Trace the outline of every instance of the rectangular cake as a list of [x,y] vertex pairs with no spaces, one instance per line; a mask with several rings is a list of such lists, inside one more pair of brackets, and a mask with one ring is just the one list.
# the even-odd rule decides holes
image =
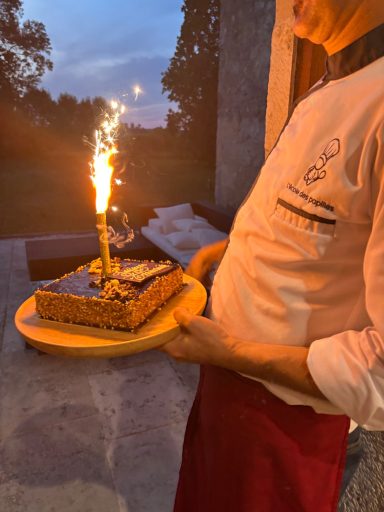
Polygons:
[[112,329],[133,331],[145,321],[171,297],[182,289],[183,283],[183,270],[177,263],[144,261],[115,258],[111,261],[112,271],[108,277],[101,277],[102,264],[100,259],[95,260],[89,264],[78,268],[77,270],[46,285],[35,292],[36,311],[42,318],[62,322]]

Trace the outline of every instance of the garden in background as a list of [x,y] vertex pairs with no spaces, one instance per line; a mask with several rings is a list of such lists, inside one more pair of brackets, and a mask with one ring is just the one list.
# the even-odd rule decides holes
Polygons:
[[[95,130],[110,107],[108,100],[101,97],[79,99],[64,91],[56,100],[40,86],[42,76],[55,65],[50,59],[51,44],[44,25],[39,21],[23,20],[22,0],[1,0],[0,7],[0,236],[21,235],[42,233],[91,231],[95,225],[94,191],[90,177],[89,163],[92,158],[92,144]],[[159,79],[168,98],[179,106],[177,110],[169,110],[165,128],[146,129],[139,125],[121,123],[118,138],[118,153],[114,161],[115,175],[123,183],[113,189],[110,205],[118,209],[107,214],[117,220],[126,211],[130,223],[135,226],[140,222],[139,211],[141,205],[163,205],[200,200],[214,201],[215,147],[217,119],[218,42],[219,11],[218,0],[207,0],[203,9],[196,10],[193,0],[185,0],[183,5],[184,19],[174,55],[167,69]]]

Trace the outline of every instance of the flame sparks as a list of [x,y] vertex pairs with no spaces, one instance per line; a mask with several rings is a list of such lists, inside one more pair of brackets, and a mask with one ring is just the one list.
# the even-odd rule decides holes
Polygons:
[[135,85],[133,88],[134,100],[136,102],[139,96],[139,95],[143,93],[143,91],[139,85]]
[[[111,187],[112,177],[114,170],[111,160],[113,155],[117,153],[116,141],[117,137],[120,116],[125,112],[125,108],[116,101],[110,103],[111,113],[106,112],[100,127],[95,133],[95,142],[93,159],[90,163],[91,171],[91,178],[96,191],[96,225],[99,237],[100,254],[102,265],[102,274],[105,279],[111,274],[111,261],[110,256],[109,243],[113,243],[120,248],[134,239],[134,232],[128,225],[128,218],[125,213],[122,220],[125,230],[125,234],[120,234],[115,232],[112,227],[107,226],[106,212],[108,208],[109,199],[111,195]],[[121,185],[123,180],[115,179],[116,184]],[[112,211],[117,212],[119,208],[112,206]]]
[[101,125],[100,129],[96,130],[95,135],[95,149],[93,159],[90,165],[92,171],[91,178],[96,191],[96,213],[103,213],[107,210],[109,200],[111,193],[111,182],[113,171],[113,166],[111,163],[111,157],[117,153],[116,142],[117,131],[119,124],[120,115],[124,112],[124,107],[119,105],[116,101],[112,101],[110,105],[112,109],[112,114],[105,113],[105,118]]

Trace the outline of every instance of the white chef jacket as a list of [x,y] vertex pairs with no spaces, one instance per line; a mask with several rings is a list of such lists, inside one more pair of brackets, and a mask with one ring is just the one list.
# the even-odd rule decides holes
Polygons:
[[367,429],[384,431],[384,57],[380,57],[347,76],[328,82],[299,103],[260,173],[256,183],[236,216],[228,247],[215,277],[211,293],[210,316],[232,336],[253,342],[310,347],[307,363],[312,377],[329,402],[311,397],[271,382],[261,381],[274,394],[289,404],[309,405],[318,413],[345,414]]

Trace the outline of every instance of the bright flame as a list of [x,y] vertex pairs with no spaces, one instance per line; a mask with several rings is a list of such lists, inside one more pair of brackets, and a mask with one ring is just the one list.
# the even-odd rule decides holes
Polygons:
[[143,92],[140,86],[138,85],[137,85],[133,87],[133,92],[135,96],[134,99],[136,102],[140,94],[144,93]]
[[92,166],[93,168],[93,175],[91,176],[96,192],[96,213],[102,213],[106,211],[108,207],[108,203],[111,193],[111,180],[114,168],[110,163],[111,156],[116,153],[116,149],[112,147],[109,151],[103,152],[99,155],[94,157]]
[[108,209],[108,204],[111,193],[111,181],[114,168],[110,162],[112,155],[117,154],[116,141],[117,130],[119,123],[119,117],[124,110],[115,100],[110,103],[113,110],[112,115],[105,113],[105,118],[101,125],[100,129],[95,131],[95,150],[91,166],[92,171],[91,178],[96,191],[96,213],[102,213]]

